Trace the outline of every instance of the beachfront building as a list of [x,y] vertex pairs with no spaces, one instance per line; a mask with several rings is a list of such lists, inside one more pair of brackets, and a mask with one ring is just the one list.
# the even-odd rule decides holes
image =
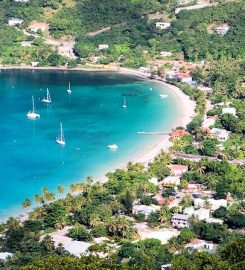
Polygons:
[[197,89],[198,89],[202,91],[207,95],[207,94],[212,93],[213,89],[210,87],[209,87],[202,85],[197,85]]
[[224,35],[228,32],[229,28],[230,27],[226,24],[221,24],[223,25],[216,26],[214,29],[215,32],[220,35]]
[[9,19],[8,24],[10,26],[17,26],[23,23],[24,20],[23,19],[15,18],[11,18],[13,19]]
[[181,214],[177,214],[175,213],[172,217],[171,222],[173,227],[176,228],[180,229],[182,228],[189,227],[189,216],[187,215]]
[[227,208],[227,200],[223,199],[218,200],[212,199],[208,199],[206,200],[199,198],[195,199],[194,200],[194,206],[195,208],[199,208],[206,207],[204,206],[208,203],[210,205],[210,209],[214,211],[215,210],[221,207],[223,207]]
[[99,44],[98,49],[101,50],[105,50],[109,48],[109,45],[107,44]]
[[178,176],[169,176],[163,179],[163,186],[166,187],[176,187],[180,185],[180,177]]
[[168,165],[168,167],[171,171],[171,173],[172,175],[180,177],[181,176],[186,172],[188,171],[188,166],[177,164],[171,164],[173,165]]
[[189,135],[189,134],[186,130],[182,129],[175,129],[177,130],[173,130],[170,134],[170,135],[172,139],[176,139],[182,137],[184,135]]
[[66,57],[75,59],[76,58],[74,54],[73,49],[72,47],[67,45],[63,45],[63,46],[58,47],[57,51],[59,55]]
[[27,29],[32,32],[36,32],[35,33],[39,30],[41,30],[43,32],[47,30],[48,30],[49,26],[47,23],[41,22],[33,21],[28,27]]
[[132,211],[132,213],[136,215],[140,213],[144,214],[146,218],[147,217],[151,214],[151,213],[156,211],[160,209],[160,206],[155,206],[157,205],[152,206],[142,205],[134,205]]
[[233,107],[225,107],[227,108],[222,108],[222,115],[225,114],[233,114],[231,115],[236,116],[236,109]]
[[189,74],[185,73],[177,73],[176,78],[179,82],[184,83],[188,83],[188,84],[192,82],[192,78]]
[[229,136],[229,132],[227,130],[223,129],[215,128],[211,128],[213,129],[209,130],[209,135],[210,133],[213,137],[217,138],[220,142],[226,142],[224,141],[228,140]]
[[164,22],[156,22],[156,28],[163,30],[169,28],[170,27],[170,23]]

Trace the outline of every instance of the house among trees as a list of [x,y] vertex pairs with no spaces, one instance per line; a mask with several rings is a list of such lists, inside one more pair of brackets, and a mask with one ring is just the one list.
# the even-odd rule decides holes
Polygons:
[[105,50],[109,48],[109,45],[107,44],[99,44],[98,49],[101,50]]
[[206,200],[199,198],[195,199],[194,200],[194,207],[196,208],[203,207],[208,204],[209,206],[210,204],[210,209],[214,211],[215,210],[221,207],[223,207],[227,208],[227,200],[223,199],[218,200],[212,199],[208,199]]
[[21,44],[22,47],[31,47],[32,45],[32,41],[22,41]]
[[220,35],[224,35],[228,32],[229,28],[230,27],[226,24],[221,24],[223,25],[216,26],[214,29],[215,32]]
[[15,2],[20,3],[26,3],[30,0],[14,0]]
[[228,140],[229,136],[229,132],[227,130],[223,129],[215,128],[213,128],[209,130],[209,134],[210,134],[214,137],[218,139],[219,141],[224,142]]
[[206,129],[209,128],[209,127],[214,125],[217,119],[217,117],[215,116],[212,116],[208,117],[204,117],[204,119],[201,126],[202,129]]
[[186,130],[182,129],[175,129],[177,130],[173,130],[170,134],[171,138],[174,139],[182,137],[184,135],[189,135],[189,134]]
[[185,5],[190,3],[194,1],[192,0],[177,0],[178,5]]
[[33,21],[28,27],[27,29],[32,32],[36,32],[35,33],[39,30],[41,30],[43,32],[46,30],[48,30],[49,26],[47,23],[41,22]]
[[160,54],[162,57],[171,57],[172,56],[172,52],[166,51],[161,51]]
[[142,205],[134,205],[132,211],[132,213],[136,215],[140,213],[144,214],[147,218],[152,212],[154,212],[160,209],[160,206],[155,206],[157,205],[152,206]]
[[180,229],[182,228],[189,227],[189,217],[188,215],[180,214],[175,213],[172,217],[171,222],[173,227],[176,228]]
[[189,74],[185,73],[177,73],[176,78],[179,82],[184,83],[190,83],[192,82],[192,78]]
[[196,239],[191,240],[191,242],[185,246],[188,249],[195,249],[199,251],[201,251],[214,252],[216,245],[211,241],[207,241],[200,239],[194,238]]
[[180,177],[176,176],[169,176],[164,179],[163,180],[163,186],[165,187],[169,187],[173,186],[175,187],[180,185]]
[[171,171],[171,174],[178,177],[182,176],[184,173],[188,171],[188,166],[178,164],[174,164],[172,165],[168,165],[168,167]]
[[170,23],[162,22],[156,22],[156,28],[158,28],[162,30],[166,29],[170,27]]
[[222,108],[222,114],[233,114],[231,115],[236,116],[236,109],[233,107],[225,107],[227,108]]
[[23,23],[24,20],[23,19],[15,18],[11,18],[13,19],[9,19],[8,24],[10,26],[17,26]]

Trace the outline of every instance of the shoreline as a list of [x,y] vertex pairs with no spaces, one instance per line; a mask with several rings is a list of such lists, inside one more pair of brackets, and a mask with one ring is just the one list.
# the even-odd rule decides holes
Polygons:
[[[18,67],[0,67],[0,71],[3,70],[42,70],[67,71],[102,72],[115,72],[117,73],[140,78],[144,80],[149,80],[157,84],[162,88],[172,93],[176,98],[177,103],[179,108],[182,113],[181,115],[177,117],[176,121],[173,128],[180,126],[185,128],[187,124],[191,121],[195,114],[195,102],[189,98],[189,96],[185,94],[177,87],[159,79],[150,79],[150,74],[144,73],[137,70],[119,67],[117,68],[103,68],[91,69],[82,68],[66,69],[62,68],[42,67],[28,67],[20,66]],[[125,169],[129,161],[136,163],[136,162],[143,163],[146,168],[148,163],[152,161],[155,157],[161,150],[166,151],[170,148],[172,144],[170,140],[170,135],[162,135],[156,141],[150,148],[142,152],[141,151],[137,151],[132,158],[125,163],[124,162],[115,166],[116,167],[111,169],[112,172],[116,169]],[[27,218],[28,214],[34,207],[25,211],[23,208],[23,212],[16,213],[12,214],[23,221]],[[100,176],[95,178],[95,182],[105,183],[108,179],[104,173]]]

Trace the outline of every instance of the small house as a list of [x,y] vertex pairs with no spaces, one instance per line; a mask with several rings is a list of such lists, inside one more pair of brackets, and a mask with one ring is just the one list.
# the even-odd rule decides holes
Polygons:
[[178,177],[182,176],[184,173],[188,171],[188,166],[177,164],[171,164],[173,165],[168,165],[168,167],[171,171],[171,174]]
[[224,142],[229,138],[229,132],[226,130],[217,128],[213,128],[209,130],[209,134],[213,135],[213,136],[219,140],[219,141]]
[[213,210],[213,211],[221,207],[223,207],[227,208],[227,200],[223,199],[218,200],[212,199],[202,200],[204,199],[198,198],[196,199],[194,199],[194,207],[197,208],[204,207],[206,203],[206,202],[211,205],[210,206],[211,210]]
[[170,23],[164,22],[156,22],[156,28],[158,28],[162,30],[166,29],[170,27]]
[[172,52],[166,51],[161,51],[160,54],[162,57],[171,57],[172,56]]
[[190,83],[192,82],[192,78],[189,74],[185,73],[178,73],[176,76],[176,78],[179,82],[184,83]]
[[139,71],[145,73],[149,73],[150,72],[150,68],[146,67],[141,67],[140,66]]
[[98,49],[101,50],[105,50],[109,48],[109,45],[107,44],[99,44]]
[[13,256],[13,253],[5,252],[0,252],[0,260],[3,260],[4,261],[8,259],[8,258]]
[[185,246],[186,248],[200,250],[200,251],[204,251],[213,252],[215,246],[212,241],[207,241],[195,238],[196,239],[191,240],[191,242]]
[[137,214],[141,213],[145,215],[147,217],[153,212],[154,212],[160,209],[160,206],[156,206],[155,204],[155,206],[139,205],[134,205],[132,210],[133,214]]
[[31,47],[32,45],[32,41],[22,41],[21,44],[22,47]]
[[224,35],[228,32],[229,28],[230,27],[226,24],[221,24],[223,25],[216,26],[214,29],[215,32],[220,35]]
[[216,121],[217,117],[213,116],[209,116],[211,117],[205,117],[202,123],[202,126],[200,127],[205,128],[209,128],[209,127],[214,125]]
[[27,29],[32,32],[38,32],[36,31],[41,30],[43,32],[47,30],[48,30],[49,26],[47,23],[41,22],[33,21],[28,27]]
[[169,176],[164,179],[163,180],[163,186],[168,187],[173,186],[175,187],[180,185],[180,177],[178,176]]
[[236,116],[236,109],[233,107],[228,107],[226,108],[222,108],[222,115],[225,114],[233,114],[231,115]]
[[172,226],[179,229],[187,227],[189,227],[189,217],[188,215],[180,214],[176,214],[176,213],[172,216],[171,220]]
[[186,130],[182,129],[175,129],[177,130],[173,130],[170,134],[171,138],[174,139],[179,138],[185,135],[189,135],[189,134]]
[[11,18],[13,19],[9,19],[8,24],[10,26],[17,26],[23,23],[24,20],[23,19],[15,18]]

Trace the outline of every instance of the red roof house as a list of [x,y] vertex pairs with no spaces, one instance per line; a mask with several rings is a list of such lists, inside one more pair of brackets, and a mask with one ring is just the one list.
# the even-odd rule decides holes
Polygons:
[[188,171],[188,166],[176,164],[172,165],[168,165],[168,167],[171,171],[171,174],[175,176],[180,176],[184,173]]
[[175,129],[177,130],[173,130],[170,134],[171,137],[174,138],[178,138],[184,135],[189,135],[189,134],[186,130],[180,129]]

